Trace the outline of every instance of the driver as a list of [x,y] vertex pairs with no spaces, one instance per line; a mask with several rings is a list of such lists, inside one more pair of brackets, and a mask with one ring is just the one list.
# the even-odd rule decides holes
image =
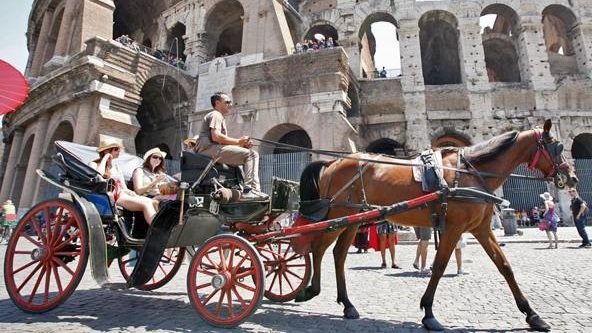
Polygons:
[[248,136],[242,136],[239,138],[234,138],[227,135],[227,126],[224,118],[229,112],[232,101],[226,93],[218,92],[211,96],[211,104],[214,110],[209,113],[204,117],[200,133],[199,132],[198,152],[209,156],[215,159],[219,162],[231,165],[243,165],[245,176],[245,190],[240,198],[254,200],[264,200],[268,198],[268,195],[260,192],[260,185],[258,173],[259,157],[258,153],[250,148],[254,145]]

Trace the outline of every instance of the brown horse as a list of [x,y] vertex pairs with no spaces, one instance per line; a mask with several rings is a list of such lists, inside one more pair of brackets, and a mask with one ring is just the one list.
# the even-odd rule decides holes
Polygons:
[[[556,187],[574,186],[578,181],[572,168],[562,155],[563,146],[550,136],[551,120],[546,120],[544,128],[520,132],[515,131],[506,133],[479,144],[462,149],[456,148],[442,148],[443,176],[449,186],[470,187],[486,192],[500,187],[518,165],[524,163],[543,172],[548,177],[553,177]],[[327,162],[314,162],[307,167],[301,177],[300,198],[303,202],[319,199],[333,199],[326,218],[342,217],[359,212],[363,202],[373,205],[385,206],[423,196],[421,184],[414,181],[409,160],[400,160],[376,155],[359,153],[338,160]],[[513,294],[519,310],[525,314],[527,323],[535,330],[547,331],[551,328],[530,306],[515,280],[512,270],[497,241],[490,226],[494,205],[491,201],[479,200],[470,201],[452,198],[448,198],[445,226],[441,232],[440,243],[434,260],[431,278],[419,305],[426,311],[422,323],[428,330],[444,330],[435,318],[432,309],[435,291],[457,242],[463,232],[470,232],[478,240],[507,282]],[[313,276],[311,284],[299,294],[296,301],[307,301],[320,293],[321,260],[328,247],[336,241],[333,251],[337,284],[337,302],[344,304],[344,316],[353,320],[360,317],[347,295],[344,268],[344,262],[357,230],[357,225],[316,236],[312,242],[313,264]],[[389,221],[406,226],[432,227],[430,208],[426,207],[388,216]],[[442,206],[436,202],[435,212],[441,214]]]

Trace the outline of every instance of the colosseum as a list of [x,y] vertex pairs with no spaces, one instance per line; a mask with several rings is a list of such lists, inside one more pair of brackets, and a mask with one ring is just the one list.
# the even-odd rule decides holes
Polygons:
[[[592,95],[592,3],[584,0],[476,0],[472,1],[350,0],[35,0],[29,18],[27,36],[29,56],[25,75],[31,83],[30,98],[21,108],[3,118],[3,129],[5,147],[0,169],[1,185],[0,200],[13,199],[21,211],[55,193],[36,176],[35,169],[50,169],[55,139],[96,146],[102,138],[118,138],[130,153],[141,154],[155,145],[178,157],[183,139],[196,133],[203,116],[210,110],[209,97],[215,91],[229,91],[235,105],[227,121],[232,135],[244,134],[264,140],[257,148],[262,157],[262,170],[288,155],[294,160],[322,158],[265,143],[274,141],[299,147],[335,151],[363,150],[398,155],[421,151],[432,146],[474,144],[509,130],[525,130],[541,124],[550,117],[554,124],[554,135],[565,143],[565,156],[575,164],[580,180],[580,195],[592,201]],[[550,190],[559,198],[564,217],[569,218],[568,195],[543,183],[508,182],[499,192],[512,200],[514,207],[526,209],[539,202],[535,194]],[[384,72],[377,69],[377,47],[383,43],[393,43],[398,51],[389,55],[397,66]],[[395,32],[385,41],[373,27],[379,23]]]

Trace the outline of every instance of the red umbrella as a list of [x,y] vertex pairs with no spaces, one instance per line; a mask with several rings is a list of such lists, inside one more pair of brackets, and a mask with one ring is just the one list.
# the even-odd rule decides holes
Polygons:
[[2,115],[11,112],[22,104],[28,96],[29,88],[28,82],[19,71],[8,63],[0,59],[0,115]]

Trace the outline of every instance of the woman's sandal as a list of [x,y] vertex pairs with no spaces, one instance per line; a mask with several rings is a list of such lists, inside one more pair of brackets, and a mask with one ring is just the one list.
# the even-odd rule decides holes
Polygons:
[[391,267],[394,269],[401,269],[401,267],[395,264],[394,263]]
[[382,263],[381,266],[381,268],[386,268],[386,263]]

